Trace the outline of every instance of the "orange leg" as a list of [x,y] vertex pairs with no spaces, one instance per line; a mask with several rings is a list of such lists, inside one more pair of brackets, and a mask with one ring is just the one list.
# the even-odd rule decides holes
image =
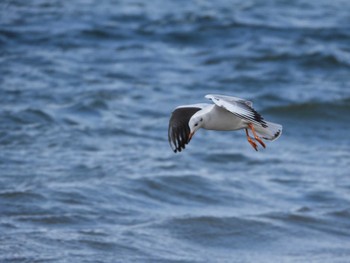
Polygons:
[[257,145],[252,139],[249,135],[248,130],[249,129],[245,129],[247,138],[248,141],[255,150],[258,151]]
[[260,137],[258,137],[255,131],[254,127],[251,123],[249,124],[248,125],[248,126],[252,131],[255,139],[261,144],[263,148],[266,148],[266,146],[263,141],[262,141]]

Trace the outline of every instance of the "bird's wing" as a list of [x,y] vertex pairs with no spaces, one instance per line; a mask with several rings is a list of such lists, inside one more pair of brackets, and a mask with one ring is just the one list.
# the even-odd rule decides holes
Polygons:
[[208,94],[204,97],[211,100],[215,103],[214,104],[225,109],[235,115],[249,122],[263,127],[267,127],[267,125],[263,117],[256,111],[252,108],[252,102],[242,99],[234,97],[228,96]]
[[249,106],[249,107],[253,107],[253,103],[250,101],[236,97],[230,96],[220,95],[214,94],[209,94],[204,97],[211,100],[212,100],[212,97],[215,97],[226,101],[231,103],[235,103],[238,102],[243,103]]
[[168,132],[168,137],[169,143],[174,152],[180,151],[185,148],[185,145],[189,143],[190,139],[189,136],[190,132],[189,121],[194,114],[209,104],[194,104],[192,105],[185,105],[177,107],[172,113],[169,121]]

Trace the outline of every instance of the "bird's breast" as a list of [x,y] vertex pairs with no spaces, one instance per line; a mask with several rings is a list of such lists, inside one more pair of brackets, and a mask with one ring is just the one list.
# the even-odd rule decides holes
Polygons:
[[204,123],[203,128],[209,130],[227,131],[238,130],[246,127],[247,125],[245,121],[230,112],[229,112],[224,109],[219,109],[221,108],[211,111],[208,115],[208,117],[206,122]]

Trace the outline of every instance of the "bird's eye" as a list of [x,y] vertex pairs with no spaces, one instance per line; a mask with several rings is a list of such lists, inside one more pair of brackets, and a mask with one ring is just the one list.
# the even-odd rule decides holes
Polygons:
[[197,123],[193,126],[198,126],[198,123]]

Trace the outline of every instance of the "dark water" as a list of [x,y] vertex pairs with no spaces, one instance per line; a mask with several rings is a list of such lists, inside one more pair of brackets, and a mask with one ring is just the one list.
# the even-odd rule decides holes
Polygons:
[[[3,0],[0,7],[0,262],[350,262],[350,139],[349,134],[350,92],[350,1],[330,1],[207,1],[123,0],[117,1]],[[284,125],[284,132],[279,140],[268,144],[266,150],[255,152],[246,141],[244,133],[199,131],[184,152],[174,155],[167,142],[168,119],[173,108],[180,104],[206,102],[203,96],[208,93],[226,94],[253,100],[255,106],[267,119]]]

